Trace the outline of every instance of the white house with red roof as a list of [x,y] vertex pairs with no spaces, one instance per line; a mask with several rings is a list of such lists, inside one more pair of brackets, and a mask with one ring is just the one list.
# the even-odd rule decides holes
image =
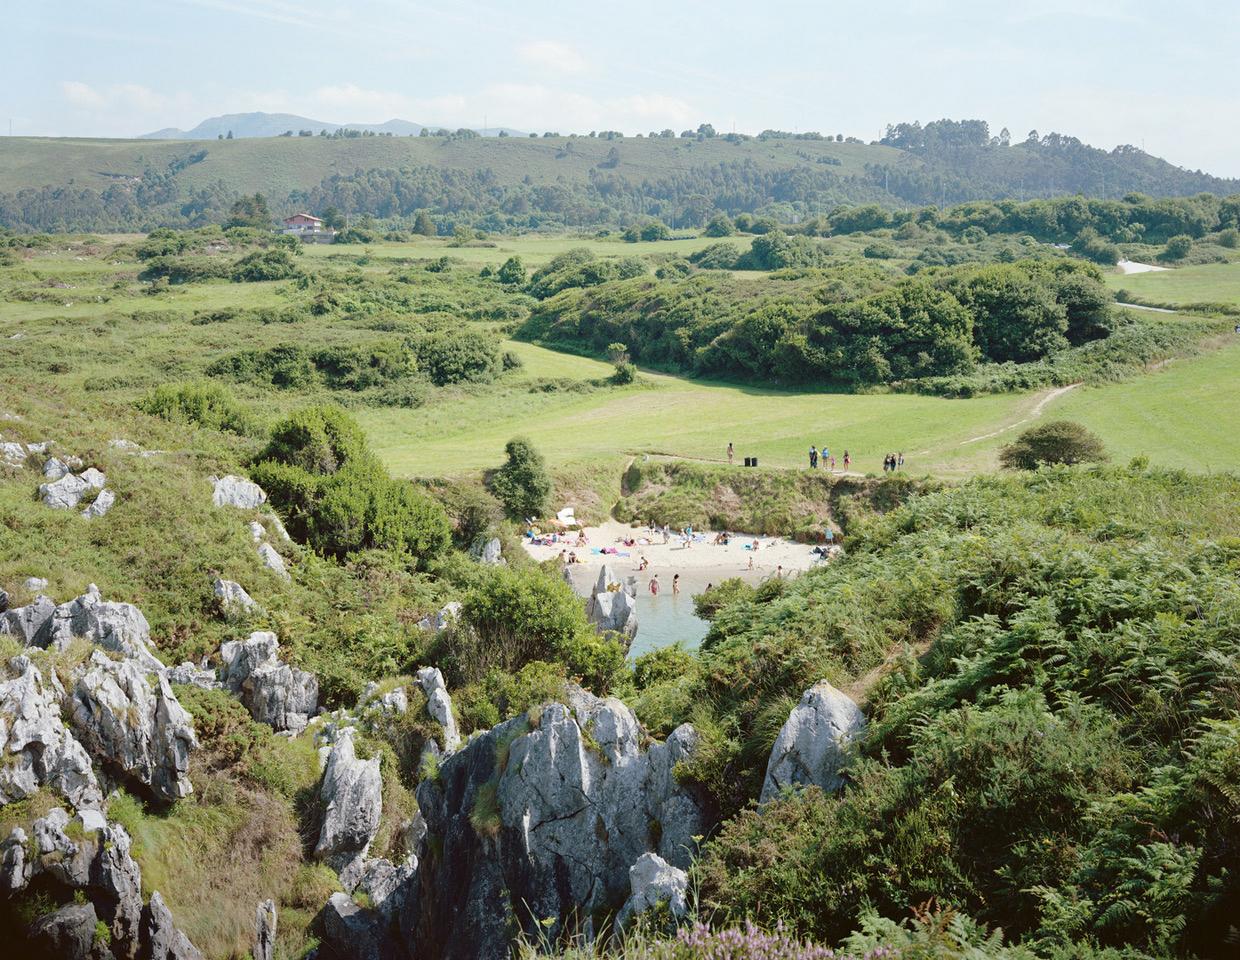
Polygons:
[[322,219],[303,212],[299,212],[283,220],[282,234],[297,236],[309,242],[333,242],[336,232],[326,227]]

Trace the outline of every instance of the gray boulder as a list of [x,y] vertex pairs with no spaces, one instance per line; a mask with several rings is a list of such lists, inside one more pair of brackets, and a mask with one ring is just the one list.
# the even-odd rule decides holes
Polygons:
[[426,617],[419,621],[418,626],[423,629],[439,633],[456,623],[460,615],[462,604],[458,601],[452,601],[444,605],[433,617]]
[[95,942],[95,930],[98,919],[94,906],[89,903],[70,904],[38,918],[29,927],[27,942],[30,957],[53,960],[104,960],[113,956],[104,944]]
[[479,562],[485,565],[499,565],[504,563],[502,555],[502,545],[499,538],[490,538],[480,537],[471,548],[471,555]]
[[382,787],[379,756],[364,761],[357,758],[354,747],[352,728],[347,728],[341,731],[329,755],[320,788],[320,803],[323,810],[323,819],[315,849],[315,855],[341,874],[342,885],[351,890],[356,883],[370,843],[378,829],[382,810]]
[[248,593],[238,582],[217,578],[213,584],[213,592],[223,611],[227,615],[239,615],[256,610],[258,606]]
[[221,685],[216,676],[215,671],[204,667],[199,667],[188,661],[183,661],[182,663],[168,670],[167,677],[170,683],[176,685],[190,685],[205,689],[218,689]]
[[258,552],[263,565],[283,579],[288,580],[290,576],[286,568],[284,560],[280,554],[269,544],[264,542],[258,546]]
[[845,781],[841,772],[850,755],[852,743],[864,732],[865,717],[854,701],[824,679],[807,690],[782,727],[770,754],[760,800],[762,804],[776,797],[786,789],[814,784],[829,792],[841,789]]
[[23,889],[30,879],[30,867],[26,858],[27,834],[21,827],[15,827],[9,837],[0,843],[0,893],[11,895]]
[[80,501],[92,490],[102,490],[105,484],[106,478],[104,474],[92,467],[80,474],[66,473],[57,480],[39,485],[39,497],[46,506],[56,509],[71,509],[77,507]]
[[213,502],[216,507],[228,506],[244,509],[255,509],[267,501],[267,496],[260,486],[247,479],[233,475],[228,475],[220,478],[212,478],[213,486]]
[[137,960],[203,960],[202,955],[183,932],[176,928],[172,915],[159,892],[153,891],[148,906],[143,907],[141,925],[141,944]]
[[[38,645],[45,645],[52,618],[56,608],[54,601],[47,597],[40,595],[31,603],[25,606],[8,609],[0,614],[0,635],[13,635],[23,646]],[[38,643],[41,637],[44,643]]]
[[665,906],[672,918],[683,917],[687,910],[688,873],[669,864],[655,853],[644,853],[632,866],[629,871],[631,895],[617,916],[616,925],[622,929],[628,926],[634,918],[650,909]]
[[78,807],[98,806],[102,800],[102,794],[87,752],[61,720],[61,691],[58,682],[46,682],[37,668],[23,655],[10,660],[9,669],[16,675],[0,684],[0,796],[0,805],[24,799],[43,786],[53,789]]
[[137,607],[128,603],[103,601],[97,586],[90,584],[85,594],[55,608],[45,635],[41,633],[31,641],[37,645],[63,650],[77,637],[84,638],[97,645],[133,661],[144,671],[164,671],[164,664],[151,652],[149,623]]
[[257,631],[246,640],[225,642],[220,651],[224,684],[241,699],[255,720],[270,725],[274,730],[301,733],[318,707],[318,683],[314,674],[292,667],[278,659],[279,642],[275,634],[268,631]]
[[256,909],[255,932],[255,944],[252,952],[253,960],[273,960],[277,925],[277,912],[275,904],[270,898],[258,904]]
[[427,712],[439,724],[443,731],[442,749],[449,753],[454,751],[459,747],[460,739],[458,728],[453,715],[451,699],[447,691],[441,671],[432,667],[426,667],[418,670],[415,677],[427,700]]
[[587,602],[587,615],[599,633],[613,632],[621,635],[631,642],[637,631],[638,625],[636,610],[636,585],[633,578],[621,579],[609,565],[603,565],[593,591]]
[[402,935],[412,955],[437,958],[506,958],[515,921],[532,940],[557,939],[564,933],[592,933],[587,919],[582,928],[571,928],[601,910],[618,910],[631,896],[630,868],[643,854],[656,853],[667,863],[686,870],[693,850],[693,837],[705,831],[700,801],[671,773],[674,763],[691,755],[698,739],[690,726],[681,727],[666,744],[642,751],[644,736],[632,712],[619,700],[598,698],[570,687],[567,704],[549,703],[533,721],[521,715],[473,739],[441,763],[437,777],[420,783],[416,794],[437,854],[421,862],[400,920]]
[[23,583],[23,588],[30,593],[40,594],[47,588],[48,584],[47,579],[38,577],[28,577]]
[[157,674],[146,675],[132,660],[114,661],[98,650],[91,655],[90,667],[77,681],[71,706],[73,726],[79,737],[100,763],[126,779],[138,781],[162,801],[178,800],[193,792],[188,773],[190,751],[197,746],[189,714],[181,707],[164,676]]
[[27,451],[23,444],[13,441],[0,442],[0,464],[11,467],[18,468],[24,466],[27,456]]
[[70,467],[65,461],[53,456],[46,460],[42,469],[43,474],[48,481],[55,481],[60,479],[71,472]]
[[347,895],[338,892],[332,894],[322,912],[322,925],[325,943],[336,957],[372,960],[390,960],[396,953],[385,933],[384,924],[380,915],[360,907]]
[[82,516],[87,519],[91,519],[104,516],[116,502],[115,494],[106,488],[101,490],[93,502],[82,511]]

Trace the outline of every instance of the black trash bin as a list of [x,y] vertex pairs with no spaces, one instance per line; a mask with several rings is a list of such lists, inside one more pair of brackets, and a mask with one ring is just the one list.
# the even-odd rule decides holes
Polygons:
[[759,465],[757,456],[753,458],[751,458],[752,460],[751,466],[756,468]]

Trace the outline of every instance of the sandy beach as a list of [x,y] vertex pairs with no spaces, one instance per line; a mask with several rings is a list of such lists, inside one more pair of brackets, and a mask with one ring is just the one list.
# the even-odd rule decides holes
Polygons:
[[[664,545],[661,534],[653,537],[645,527],[635,527],[615,521],[609,521],[601,525],[585,529],[588,546],[575,547],[571,538],[566,542],[543,546],[524,543],[526,551],[537,561],[553,559],[563,551],[576,554],[579,561],[570,567],[574,584],[580,592],[591,584],[602,564],[609,564],[619,576],[635,576],[642,591],[646,591],[651,578],[657,574],[662,590],[671,592],[673,576],[679,573],[682,593],[696,593],[725,579],[736,577],[755,583],[777,574],[792,575],[812,567],[817,559],[810,546],[781,538],[734,534],[727,546],[712,544],[717,531],[695,531],[705,537],[705,542],[695,542],[688,548],[676,534]],[[593,551],[614,546],[620,554],[602,554]],[[626,538],[637,538],[638,545],[626,547],[622,542]],[[643,556],[650,562],[644,572],[637,569]],[[746,549],[756,539],[760,545],[757,551]]]

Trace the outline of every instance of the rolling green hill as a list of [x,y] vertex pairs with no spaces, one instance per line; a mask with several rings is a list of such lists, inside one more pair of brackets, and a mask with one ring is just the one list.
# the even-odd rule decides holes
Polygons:
[[1119,197],[1136,190],[1154,196],[1240,192],[1240,183],[1182,169],[1127,146],[1107,153],[1058,134],[1008,145],[965,123],[970,135],[959,142],[903,136],[876,144],[773,133],[764,136],[656,137],[284,137],[225,140],[112,140],[11,138],[0,141],[0,227],[25,231],[118,231],[221,222],[236,196],[262,191],[277,212],[334,206],[346,213],[405,219],[418,209],[492,230],[622,225],[644,216],[659,217],[675,228],[700,227],[715,210],[768,214],[786,222],[828,212],[841,205],[875,203],[891,208],[946,201],[1073,194]]

